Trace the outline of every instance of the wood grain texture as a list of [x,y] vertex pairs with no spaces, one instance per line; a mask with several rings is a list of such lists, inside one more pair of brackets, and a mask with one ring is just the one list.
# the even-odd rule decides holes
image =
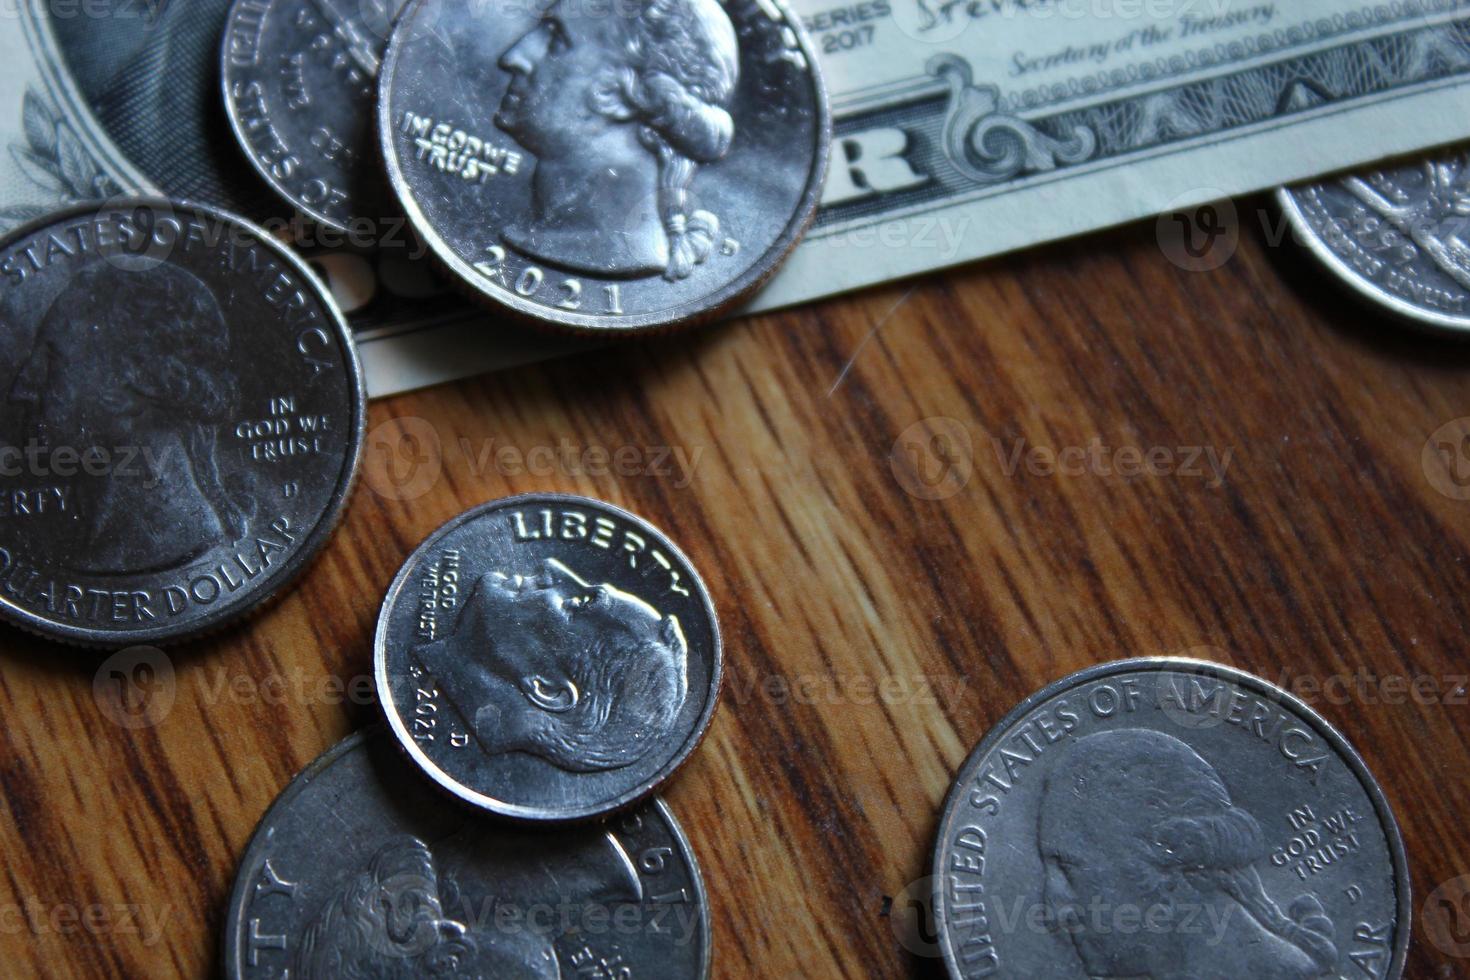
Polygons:
[[[371,675],[371,633],[382,593],[407,553],[442,521],[483,500],[536,489],[592,494],[634,510],[672,534],[704,573],[722,616],[728,656],[727,693],[709,738],[666,794],[693,840],[710,886],[717,977],[938,977],[889,903],[927,873],[940,804],[956,769],[987,729],[1031,691],[1078,668],[1125,656],[1194,653],[1292,682],[1371,675],[1434,679],[1451,693],[1470,669],[1464,626],[1470,613],[1470,505],[1435,491],[1420,458],[1432,431],[1470,413],[1470,350],[1439,338],[1410,335],[1351,303],[1303,259],[1247,233],[1235,258],[1211,274],[1180,271],[1161,255],[1150,224],[792,310],[377,402],[370,413],[380,446],[408,419],[425,419],[439,439],[442,475],[423,496],[403,501],[363,485],[340,532],[296,590],[264,615],[211,640],[173,652],[176,701],[160,725],[130,732],[111,723],[92,686],[99,659],[4,631],[0,669],[0,972],[5,976],[208,976],[217,970],[221,920],[238,859],[258,819],[291,776],[379,710],[352,684]],[[1359,748],[1398,811],[1411,857],[1417,908],[1436,885],[1470,871],[1470,706],[1391,696],[1316,700]],[[1223,482],[1190,475],[1052,474],[1007,459],[1022,438],[1026,447],[1207,447],[1231,458]],[[637,475],[513,472],[495,450],[566,446],[639,449]],[[894,445],[917,421],[971,441],[930,444],[969,477],[952,497],[926,501],[904,489],[914,463],[942,476],[944,462]],[[1437,953],[1418,923],[1408,977],[1464,977],[1467,963]],[[139,908],[144,928],[90,928],[56,909]],[[644,447],[676,447],[693,466],[654,469]],[[5,909],[42,909],[41,928]]]

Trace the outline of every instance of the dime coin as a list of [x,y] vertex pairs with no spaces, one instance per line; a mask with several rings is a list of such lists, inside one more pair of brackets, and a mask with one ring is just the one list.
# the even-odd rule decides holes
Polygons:
[[228,18],[222,53],[225,101],[232,127],[250,161],[267,182],[295,208],[324,226],[345,232],[354,217],[379,218],[390,195],[382,176],[372,129],[377,76],[391,25],[404,0],[235,0]]
[[413,759],[438,783],[462,799],[500,814],[530,820],[568,820],[594,817],[628,805],[651,793],[688,757],[705,733],[717,702],[724,667],[716,613],[700,577],[678,548],[649,523],[606,503],[568,495],[527,495],[483,505],[447,523],[414,552],[396,578],[383,605],[374,645],[377,689],[393,731]]
[[514,978],[635,977],[696,980],[709,974],[708,896],[689,843],[665,803],[652,801],[605,824],[552,830],[511,827],[443,799],[405,762],[381,727],[353,735],[328,751],[294,779],[264,816],[240,864],[225,921],[224,975],[232,980],[290,977],[294,980],[334,980],[341,977],[434,977]]
[[1297,235],[1329,269],[1365,298],[1414,324],[1470,331],[1470,148],[1462,147],[1415,160],[1391,163],[1372,170],[1277,190],[1277,198]]
[[1030,697],[993,729],[965,763],[945,804],[934,863],[935,921],[951,978],[1237,977],[1266,980],[1359,976],[1393,980],[1401,975],[1410,932],[1410,892],[1403,843],[1384,796],[1359,756],[1329,724],[1289,693],[1233,668],[1178,658],[1119,661],[1074,674]]
[[241,219],[209,208],[138,198],[74,208],[19,230],[0,244],[0,381],[8,406],[0,416],[0,614],[49,637],[91,645],[160,643],[198,636],[252,610],[296,577],[324,544],[344,510],[363,441],[364,390],[354,345],[339,311],[313,274],[288,250]]
[[412,222],[436,253],[473,291],[538,322],[600,333],[654,328],[711,317],[759,287],[792,248],[815,212],[830,142],[830,116],[815,56],[795,16],[778,0],[635,0],[631,2],[412,0],[397,23],[380,78],[379,127],[390,180]]

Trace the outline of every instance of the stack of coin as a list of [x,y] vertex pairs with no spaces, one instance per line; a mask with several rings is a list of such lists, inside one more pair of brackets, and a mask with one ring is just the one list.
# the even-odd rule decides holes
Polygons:
[[231,7],[224,35],[221,74],[229,119],[246,157],[268,184],[288,203],[326,228],[346,232],[353,218],[380,218],[391,211],[387,186],[376,163],[371,130],[379,67],[390,29],[403,0],[351,3],[334,0],[241,0]]
[[484,3],[473,0],[392,0],[357,6],[329,0],[237,0],[231,12],[222,56],[226,104],[242,148],[266,181],[293,206],[329,228],[344,229],[349,219],[382,215],[394,199],[461,291],[533,323],[604,335],[659,329],[710,319],[745,299],[774,273],[814,216],[827,164],[832,122],[814,54],[795,16],[778,0],[734,4],[708,0],[659,0],[643,4]]
[[657,800],[624,812],[607,823],[551,830],[509,825],[446,803],[404,760],[381,727],[351,736],[316,760],[289,785],[264,817],[241,862],[226,918],[223,947],[225,977],[330,980],[343,977],[425,978],[434,976],[500,978],[642,977],[699,980],[710,972],[709,910],[704,883],[688,841],[667,806]]
[[632,976],[680,979],[706,977],[710,961],[707,898],[694,854],[665,803],[646,800],[695,749],[710,724],[722,680],[722,646],[713,604],[697,572],[679,549],[649,523],[604,502],[562,495],[528,495],[486,504],[451,521],[428,538],[405,563],[383,603],[375,647],[375,669],[388,729],[358,734],[325,754],[290,785],[265,817],[240,867],[224,935],[226,973],[230,978],[449,975],[509,977]]

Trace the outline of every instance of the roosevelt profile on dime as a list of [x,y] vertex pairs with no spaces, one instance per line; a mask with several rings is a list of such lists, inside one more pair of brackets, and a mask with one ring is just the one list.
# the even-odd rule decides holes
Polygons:
[[536,157],[528,216],[504,229],[503,237],[520,251],[568,269],[621,277],[660,274],[670,281],[683,280],[708,258],[719,239],[719,218],[690,205],[690,187],[699,165],[717,162],[729,152],[735,125],[729,108],[740,73],[736,31],[717,0],[643,0],[631,14],[629,5],[602,7],[560,0],[500,57],[499,66],[512,77],[493,121]]
[[[1085,736],[1069,746],[1046,778],[1042,796],[1038,847],[1046,870],[1044,899],[1052,917],[1069,936],[1088,978],[1164,978],[1212,976],[1227,962],[1232,975],[1259,980],[1307,980],[1330,974],[1338,962],[1332,923],[1316,896],[1302,894],[1284,911],[1268,893],[1256,866],[1267,854],[1263,828],[1252,814],[1234,805],[1220,774],[1187,744],[1168,734],[1142,729],[1124,729]],[[1165,914],[1145,931],[1094,926],[1089,909],[1141,909]],[[1204,926],[1186,928],[1186,915]]]
[[[72,278],[46,310],[32,345],[10,387],[8,400],[26,416],[28,434],[44,449],[83,452],[136,446],[139,461],[92,483],[72,565],[79,570],[102,574],[176,568],[220,544],[237,540],[246,533],[247,509],[224,485],[217,460],[219,430],[236,412],[230,336],[217,298],[201,280],[186,270],[162,262],[131,271],[116,261],[98,260]],[[151,554],[151,569],[136,566],[138,553]]]
[[652,605],[607,583],[592,586],[561,562],[551,558],[529,576],[492,571],[479,578],[448,633],[413,650],[417,660],[435,677],[486,753],[525,752],[569,772],[594,772],[623,768],[640,760],[670,735],[688,694],[688,645],[676,616],[660,614]]
[[723,655],[715,607],[697,571],[673,541],[645,520],[601,500],[560,494],[528,494],[485,503],[454,518],[425,540],[404,563],[383,604],[374,645],[375,681],[390,726],[400,745],[431,779],[461,799],[504,816],[537,821],[577,821],[605,816],[647,797],[688,759],[709,727],[721,687]]

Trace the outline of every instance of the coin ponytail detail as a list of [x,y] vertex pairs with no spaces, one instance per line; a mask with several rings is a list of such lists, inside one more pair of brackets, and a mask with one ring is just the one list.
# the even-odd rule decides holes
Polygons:
[[738,53],[734,29],[716,0],[649,0],[639,13],[625,24],[627,64],[611,71],[592,88],[591,108],[612,119],[637,123],[639,141],[656,156],[659,164],[658,211],[669,241],[669,262],[663,277],[671,282],[685,279],[711,255],[720,232],[719,218],[709,211],[689,208],[689,187],[699,164],[711,164],[728,154],[734,135],[734,120],[727,108],[738,80]]
[[1332,969],[1338,961],[1338,951],[1333,940],[1333,924],[1318,899],[1304,894],[1293,901],[1285,913],[1270,897],[1254,864],[1264,849],[1262,828],[1253,816],[1238,807],[1229,806],[1224,812],[1167,818],[1153,828],[1152,839],[1160,865],[1186,875],[1197,874],[1209,877],[1269,932],[1301,949],[1323,973]]

